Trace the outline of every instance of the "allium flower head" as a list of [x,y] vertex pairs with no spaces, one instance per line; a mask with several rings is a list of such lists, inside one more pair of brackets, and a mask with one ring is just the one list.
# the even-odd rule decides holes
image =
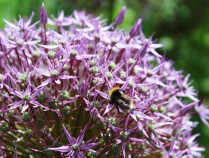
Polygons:
[[[0,150],[0,155],[6,157],[70,157],[89,158],[104,157],[139,157],[146,158],[161,157],[165,158],[176,157],[202,157],[202,152],[204,148],[199,146],[195,140],[198,134],[193,135],[192,130],[198,123],[191,120],[192,114],[196,111],[204,123],[208,126],[209,112],[205,105],[199,105],[197,95],[189,81],[189,75],[185,77],[181,71],[176,71],[171,60],[167,60],[156,48],[164,46],[151,38],[146,38],[142,31],[142,20],[140,19],[135,23],[128,34],[116,27],[121,24],[125,15],[125,6],[120,12],[112,24],[106,25],[99,17],[95,17],[84,12],[74,11],[72,15],[65,17],[63,11],[56,17],[48,18],[43,4],[40,11],[39,22],[31,24],[33,15],[27,20],[21,18],[13,23],[7,21],[4,29],[0,31]],[[111,90],[119,90],[113,98]]]

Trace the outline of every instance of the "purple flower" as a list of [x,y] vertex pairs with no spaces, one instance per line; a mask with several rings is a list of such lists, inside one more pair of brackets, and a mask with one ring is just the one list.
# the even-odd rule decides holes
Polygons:
[[130,137],[131,134],[135,131],[136,131],[136,128],[134,128],[127,130],[126,127],[123,129],[118,128],[111,125],[112,126],[110,126],[113,131],[115,132],[116,136],[116,142],[121,143],[121,147],[123,155],[124,158],[126,157],[126,145],[127,143],[138,142],[136,143],[140,142],[143,142],[144,140],[136,138]]
[[208,123],[209,117],[209,107],[203,104],[197,106],[195,106],[195,109],[203,123],[209,127],[209,121]]
[[69,142],[69,145],[65,146],[63,146],[55,148],[48,148],[48,150],[58,151],[63,153],[67,152],[67,155],[66,156],[70,158],[71,157],[78,157],[83,158],[85,157],[83,152],[86,151],[88,151],[94,147],[97,146],[97,143],[89,143],[87,144],[83,143],[84,133],[86,129],[87,128],[84,128],[80,135],[79,135],[77,139],[76,139],[73,137],[71,135],[67,130],[64,125],[62,125],[64,130],[64,132]]
[[39,69],[35,67],[34,68],[36,71],[44,76],[48,77],[47,78],[46,80],[42,82],[42,84],[37,87],[40,88],[45,86],[54,81],[55,83],[60,84],[60,80],[66,80],[76,78],[75,76],[66,75],[62,74],[64,63],[61,63],[61,64],[58,69],[56,69],[48,58],[49,57],[46,57],[48,65],[48,69],[44,70],[45,69]]
[[[208,127],[209,113],[208,107],[204,103],[199,105],[197,95],[189,80],[189,74],[185,78],[182,71],[176,71],[172,62],[156,50],[163,46],[151,37],[146,38],[141,27],[143,20],[139,19],[127,33],[116,28],[124,20],[125,8],[124,6],[111,24],[107,26],[104,21],[85,12],[74,11],[71,16],[65,16],[62,10],[57,17],[48,18],[43,4],[40,11],[40,22],[31,24],[33,13],[28,20],[21,18],[12,23],[5,20],[6,26],[0,33],[0,140],[0,155],[11,157],[20,157],[26,155],[30,157],[92,157],[142,157],[146,158],[155,157],[194,157],[201,158],[204,150],[196,141],[197,134],[193,134],[193,129],[198,125],[191,118],[195,111]],[[114,97],[108,96],[110,90],[115,87],[120,93]],[[119,109],[125,106],[127,110]],[[14,143],[18,146],[14,150]]]
[[9,111],[13,109],[21,107],[20,106],[22,107],[21,110],[22,113],[26,111],[29,107],[29,103],[30,104],[34,105],[34,107],[41,107],[45,109],[48,109],[38,102],[37,102],[35,97],[39,94],[42,89],[42,88],[37,89],[33,90],[33,93],[32,91],[32,87],[30,83],[31,82],[29,82],[27,87],[25,91],[26,92],[22,92],[15,90],[11,89],[9,86],[5,85],[8,91],[16,97],[18,97],[20,100],[7,105],[9,108],[6,110]]

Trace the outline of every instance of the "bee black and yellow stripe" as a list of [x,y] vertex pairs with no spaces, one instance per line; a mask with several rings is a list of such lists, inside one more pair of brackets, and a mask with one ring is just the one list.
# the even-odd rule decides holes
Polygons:
[[115,104],[118,111],[119,111],[120,108],[123,112],[128,112],[130,109],[130,107],[133,103],[132,99],[127,95],[118,88],[120,87],[116,87],[112,88],[109,92],[109,94],[111,101],[110,103]]

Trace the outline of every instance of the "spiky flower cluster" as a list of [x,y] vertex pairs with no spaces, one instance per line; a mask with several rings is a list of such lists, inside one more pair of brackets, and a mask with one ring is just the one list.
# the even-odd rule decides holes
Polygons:
[[[59,157],[80,158],[87,157],[91,158],[102,157],[160,158],[181,157],[202,157],[203,148],[199,146],[195,140],[198,134],[192,135],[192,130],[198,123],[191,121],[191,115],[196,111],[204,122],[208,125],[209,110],[203,105],[198,106],[198,100],[195,92],[188,81],[189,76],[184,77],[181,71],[177,71],[172,67],[172,62],[167,60],[155,50],[163,45],[158,44],[150,38],[146,38],[141,29],[141,20],[140,18],[127,34],[116,28],[122,23],[125,13],[124,7],[111,25],[106,26],[104,21],[82,12],[74,11],[73,15],[66,17],[62,11],[57,18],[49,19],[43,5],[40,12],[40,21],[31,25],[33,14],[27,21],[21,18],[13,23],[6,21],[6,26],[0,33],[0,151],[0,155],[6,157]],[[121,92],[133,102],[132,106],[124,101],[129,107],[125,112],[121,107],[120,102],[116,102],[120,97],[113,101],[107,92],[115,87],[119,87]]]

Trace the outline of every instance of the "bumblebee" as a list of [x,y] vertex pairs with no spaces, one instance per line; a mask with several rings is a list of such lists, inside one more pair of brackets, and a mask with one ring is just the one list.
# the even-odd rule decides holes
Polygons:
[[120,87],[116,87],[112,88],[109,92],[109,96],[111,100],[110,102],[111,104],[115,104],[118,111],[118,113],[120,108],[123,112],[128,112],[133,106],[133,104],[134,106],[133,101],[128,95],[124,94],[125,93],[118,88]]

